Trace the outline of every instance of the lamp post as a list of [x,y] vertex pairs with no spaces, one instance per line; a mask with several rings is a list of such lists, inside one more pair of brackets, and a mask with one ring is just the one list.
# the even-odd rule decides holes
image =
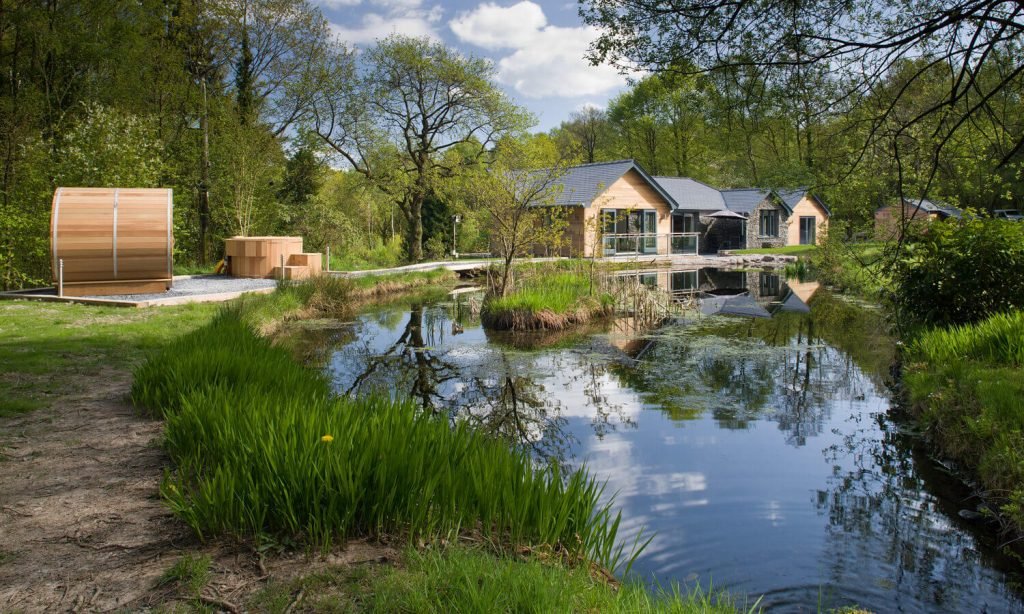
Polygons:
[[457,224],[461,221],[461,217],[458,213],[452,216],[452,255],[454,259],[458,258],[457,244],[456,239],[456,230]]

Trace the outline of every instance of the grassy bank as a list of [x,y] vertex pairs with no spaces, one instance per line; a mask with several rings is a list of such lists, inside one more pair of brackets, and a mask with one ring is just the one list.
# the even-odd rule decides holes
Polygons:
[[556,266],[538,266],[524,269],[522,276],[513,289],[503,297],[489,296],[483,304],[481,318],[484,325],[495,330],[560,330],[587,323],[610,314],[613,308],[613,297],[601,289],[590,272],[581,266],[573,267],[567,263]]
[[836,239],[829,239],[811,255],[812,269],[818,280],[842,292],[850,292],[875,299],[891,285],[891,272],[892,258],[885,253],[890,247],[882,243],[846,243]]
[[770,248],[760,248],[733,250],[728,250],[730,254],[736,254],[740,255],[747,254],[776,255],[807,256],[812,255],[818,251],[817,245],[792,245]]
[[458,279],[457,273],[446,269],[436,269],[428,271],[417,271],[380,275],[363,275],[344,278],[350,281],[353,287],[353,296],[358,299],[379,297],[384,295],[405,292],[435,285],[449,284]]
[[913,411],[943,455],[953,459],[975,476],[994,502],[998,503],[1005,518],[1018,533],[1024,531],[1024,386],[1024,311],[991,316],[978,324],[935,329],[923,334],[909,345],[904,380]]
[[133,401],[162,413],[166,420],[167,449],[177,468],[162,488],[174,511],[201,536],[228,534],[246,539],[324,545],[350,537],[383,533],[404,534],[417,539],[456,538],[463,530],[474,532],[498,545],[542,544],[573,559],[587,559],[612,567],[622,559],[613,546],[618,520],[597,504],[601,488],[581,472],[562,477],[555,468],[535,469],[528,454],[510,449],[504,443],[483,438],[462,425],[452,428],[447,421],[417,413],[413,403],[379,398],[333,398],[322,376],[297,365],[288,353],[255,334],[245,323],[238,307],[220,315],[209,325],[172,343],[137,370],[132,392]]
[[406,551],[403,565],[373,573],[366,569],[336,568],[285,583],[273,583],[250,600],[250,609],[267,612],[284,612],[297,594],[312,595],[304,602],[307,608],[318,611],[422,612],[427,613],[458,612],[654,612],[699,613],[736,612],[735,606],[728,598],[695,590],[688,593],[674,591],[649,591],[633,582],[618,588],[594,578],[584,569],[543,563],[536,557],[497,557],[480,549],[450,548],[443,551]]

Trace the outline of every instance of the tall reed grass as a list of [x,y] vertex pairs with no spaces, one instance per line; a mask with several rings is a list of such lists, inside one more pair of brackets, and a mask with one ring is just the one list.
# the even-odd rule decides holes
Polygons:
[[471,533],[502,548],[520,544],[545,545],[569,558],[586,559],[613,569],[636,555],[615,544],[620,517],[600,502],[602,487],[581,470],[564,476],[555,466],[537,467],[529,455],[469,429],[419,412],[412,403],[376,397],[357,399],[333,397],[323,376],[296,365],[287,352],[254,333],[236,309],[224,311],[206,327],[177,340],[136,370],[132,399],[166,418],[166,447],[176,467],[161,487],[174,512],[204,538],[225,534],[240,538],[309,544],[322,547],[355,536],[397,533],[427,539]]
[[505,296],[488,296],[483,305],[481,316],[485,326],[501,330],[556,330],[588,322],[613,312],[614,297],[600,289],[591,273],[578,267],[570,268],[565,263],[557,266],[539,268],[529,272],[520,279],[513,290]]
[[997,314],[974,325],[955,325],[948,328],[937,328],[922,335],[912,345],[912,354],[937,365],[945,365],[955,361],[970,360],[1005,366],[1024,366],[1024,311]]
[[976,324],[934,329],[923,334],[909,345],[904,383],[913,409],[919,420],[944,454],[954,459],[976,476],[992,500],[997,503],[1005,520],[1018,534],[1024,534],[1024,388],[1024,311],[996,314]]

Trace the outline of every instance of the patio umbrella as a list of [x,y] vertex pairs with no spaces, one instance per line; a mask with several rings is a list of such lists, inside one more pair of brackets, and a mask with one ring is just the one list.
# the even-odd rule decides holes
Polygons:
[[708,215],[708,217],[714,218],[741,219],[747,219],[743,215],[730,210],[720,210],[715,212]]

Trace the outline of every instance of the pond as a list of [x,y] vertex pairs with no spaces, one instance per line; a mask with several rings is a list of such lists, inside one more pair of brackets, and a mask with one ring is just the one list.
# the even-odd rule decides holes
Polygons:
[[300,346],[324,364],[338,393],[384,392],[411,395],[426,410],[465,420],[532,450],[540,461],[582,465],[604,482],[622,516],[622,540],[630,543],[641,530],[654,537],[632,569],[646,580],[730,590],[774,611],[815,611],[855,604],[876,611],[1023,611],[1018,563],[998,553],[992,532],[961,518],[958,512],[973,505],[968,492],[924,455],[891,417],[887,380],[894,350],[880,309],[833,295],[813,282],[790,282],[772,273],[705,270],[635,272],[643,282],[683,296],[701,296],[700,309],[676,318],[650,334],[636,335],[626,317],[603,328],[560,336],[495,334],[482,329],[465,297],[429,296],[368,309],[349,325],[299,333]]

